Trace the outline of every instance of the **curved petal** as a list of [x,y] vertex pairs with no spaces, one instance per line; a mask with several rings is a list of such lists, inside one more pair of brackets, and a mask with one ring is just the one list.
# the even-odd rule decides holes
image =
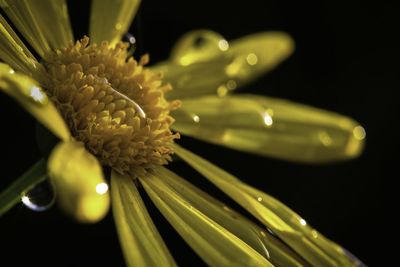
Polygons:
[[154,170],[157,176],[161,178],[186,201],[210,218],[246,243],[276,266],[307,266],[308,264],[283,243],[270,234],[267,229],[259,227],[241,215],[194,186],[174,173],[163,167]]
[[114,1],[102,0],[92,1],[90,21],[90,30],[89,30],[91,41],[94,43],[100,43],[103,41],[109,41],[111,45],[114,45],[121,40],[122,35],[126,33],[140,4],[140,0],[118,0]]
[[243,37],[233,41],[229,44],[223,37],[216,33],[208,30],[197,30],[186,34],[179,40],[173,49],[169,60],[153,67],[153,70],[164,72],[165,76],[164,80],[172,84],[174,88],[167,96],[172,99],[190,97],[208,94],[224,96],[229,92],[250,82],[274,68],[291,54],[294,49],[294,43],[290,36],[282,32],[263,32]]
[[83,144],[72,141],[70,142],[61,142],[54,148],[49,158],[48,165],[48,170],[50,178],[52,179],[57,190],[59,204],[67,213],[79,221],[89,223],[96,222],[103,218],[107,213],[109,208],[110,200],[108,191],[108,187],[103,176],[102,170],[100,165],[95,157],[85,150]]
[[0,13],[0,58],[17,70],[29,75],[30,74],[35,76],[33,77],[39,78],[40,74],[41,66],[35,58],[26,47],[7,22]]
[[165,244],[153,223],[149,215],[137,189],[131,178],[127,176],[122,176],[112,171],[111,182],[112,203],[114,218],[126,261],[129,266],[176,266],[176,265]]
[[33,79],[28,76],[16,73],[6,64],[0,63],[0,90],[13,98],[25,109],[53,133],[62,140],[66,140],[70,139],[70,134],[67,126],[55,107],[49,100],[46,95]]
[[144,177],[139,179],[154,203],[175,229],[206,263],[211,266],[273,266],[267,260],[245,243],[220,225],[208,217],[182,198],[177,192],[155,175],[149,173]]
[[37,184],[43,181],[47,178],[46,163],[45,159],[41,159],[26,172],[20,177],[15,180],[11,185],[7,187],[4,191],[0,192],[0,217],[4,214],[16,204],[21,201],[21,195],[25,192],[33,188]]
[[47,51],[65,47],[69,42],[73,41],[73,36],[68,14],[67,6],[65,0],[5,0],[1,2],[1,7],[23,35],[25,38],[41,57],[43,57]]
[[245,184],[237,178],[202,158],[177,145],[174,145],[175,152],[190,165],[239,204],[247,210],[275,233],[280,238],[297,252],[301,256],[314,266],[355,266],[355,263],[348,258],[341,247],[329,240],[325,238],[314,229],[307,225],[306,221],[279,201],[270,196],[265,193]]
[[350,118],[331,112],[279,99],[252,95],[238,95],[225,97],[209,96],[193,99],[186,99],[182,101],[182,107],[178,110],[174,111],[172,115],[177,121],[172,126],[181,133],[213,143],[256,154],[294,161],[310,163],[324,163],[350,159],[358,156],[363,149],[365,134],[364,129],[355,121]]

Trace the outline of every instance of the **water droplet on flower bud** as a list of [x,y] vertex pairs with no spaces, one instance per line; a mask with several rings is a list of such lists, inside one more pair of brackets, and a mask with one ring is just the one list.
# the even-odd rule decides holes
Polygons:
[[136,38],[131,33],[127,33],[125,34],[124,35],[122,41],[125,42],[129,43],[128,55],[131,56],[132,56],[135,51],[137,46],[136,42]]
[[42,182],[37,185],[32,189],[23,194],[21,198],[22,203],[27,207],[32,210],[35,211],[43,211],[47,210],[54,204],[55,200],[55,191],[53,186],[50,182],[46,180],[46,181]]

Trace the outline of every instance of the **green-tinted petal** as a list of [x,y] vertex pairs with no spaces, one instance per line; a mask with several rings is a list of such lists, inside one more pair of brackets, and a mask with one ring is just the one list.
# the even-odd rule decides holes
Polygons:
[[113,212],[119,237],[128,266],[177,266],[174,261],[160,235],[154,225],[150,217],[135,185],[130,177],[126,176],[122,176],[114,172],[111,177],[112,201]]
[[46,95],[33,79],[25,75],[15,73],[7,64],[0,63],[0,90],[13,98],[24,108],[30,113],[41,123],[62,140],[67,140],[71,137],[69,131],[64,121],[53,104],[48,99]]
[[280,241],[274,237],[265,229],[259,227],[225,205],[194,186],[174,173],[162,167],[155,170],[156,175],[160,177],[178,194],[201,212],[239,238],[269,260],[273,264],[277,266],[303,266],[307,264]]
[[174,112],[172,116],[176,119],[173,127],[181,133],[213,143],[248,152],[294,161],[312,163],[320,163],[351,159],[359,155],[363,148],[365,133],[363,128],[355,121],[350,118],[331,112],[279,99],[252,95],[240,95],[223,97],[209,96],[193,99],[186,99],[182,101],[182,108]]
[[49,158],[48,165],[49,176],[52,179],[57,190],[59,204],[65,211],[79,221],[84,222],[96,222],[103,218],[108,212],[110,201],[108,190],[108,186],[105,182],[101,167],[96,158],[85,149],[82,143],[72,142],[61,142],[54,148]]
[[90,37],[93,43],[98,43],[105,41],[109,41],[113,45],[114,45],[121,40],[122,35],[126,33],[140,4],[140,0],[116,0],[112,1],[104,0],[92,0],[90,23]]
[[151,199],[171,224],[204,261],[211,266],[273,266],[266,259],[241,240],[201,212],[184,199],[166,183],[156,176],[149,173],[148,175],[140,180]]
[[67,46],[69,42],[73,41],[73,36],[69,20],[67,6],[65,0],[1,0],[1,6],[8,16],[24,36],[25,38],[36,51],[42,58],[47,51]]
[[268,227],[280,238],[311,264],[315,266],[355,266],[339,246],[333,242],[325,238],[316,231],[307,225],[304,219],[303,219],[283,204],[265,193],[260,191],[245,184],[235,177],[204,159],[177,145],[173,145],[176,153],[211,182],[223,191]]
[[43,158],[39,161],[20,177],[15,180],[10,186],[0,193],[0,216],[1,216],[10,209],[21,200],[21,195],[25,192],[33,188],[37,184],[43,181],[47,178],[46,161]]
[[22,42],[3,17],[4,16],[0,15],[0,58],[8,64],[17,70],[27,74],[35,75],[36,78],[40,73],[41,66],[38,62]]
[[217,94],[221,96],[252,81],[266,72],[272,69],[290,55],[294,48],[294,42],[287,34],[280,32],[264,32],[251,35],[233,41],[229,44],[223,37],[214,32],[206,30],[199,30],[190,32],[182,37],[177,43],[172,51],[170,59],[153,67],[154,70],[164,72],[165,76],[164,80],[171,83],[175,89],[167,95],[172,99],[190,97],[207,94]]

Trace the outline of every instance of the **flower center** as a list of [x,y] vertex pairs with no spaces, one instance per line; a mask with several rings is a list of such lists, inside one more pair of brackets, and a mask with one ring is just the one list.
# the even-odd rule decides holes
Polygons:
[[99,45],[93,44],[89,45],[89,38],[85,37],[75,44],[71,44],[67,47],[47,54],[44,64],[48,73],[45,89],[67,122],[71,132],[75,139],[83,142],[88,150],[98,158],[103,165],[109,166],[120,173],[128,173],[132,175],[141,175],[148,169],[168,162],[173,151],[170,147],[175,138],[179,138],[179,134],[171,132],[170,127],[174,120],[169,114],[171,110],[179,107],[180,101],[167,102],[163,94],[172,89],[170,85],[162,83],[162,74],[153,72],[143,66],[150,60],[147,55],[143,56],[138,63],[132,57],[128,58],[127,50],[128,44],[120,42],[113,48],[107,42],[103,42]]

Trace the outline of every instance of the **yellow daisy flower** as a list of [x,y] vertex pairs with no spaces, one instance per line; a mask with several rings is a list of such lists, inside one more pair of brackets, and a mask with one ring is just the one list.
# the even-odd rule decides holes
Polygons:
[[[97,0],[92,2],[89,35],[74,43],[65,0],[33,0],[29,1],[3,0],[1,6],[8,18],[41,59],[37,60],[24,44],[4,17],[0,15],[0,58],[6,63],[0,63],[0,90],[13,98],[45,127],[57,137],[59,141],[47,157],[42,159],[0,194],[0,216],[19,202],[22,194],[48,178],[56,187],[58,204],[68,214],[80,222],[93,223],[102,219],[109,211],[110,202],[127,266],[176,266],[175,262],[153,223],[139,194],[138,187],[142,187],[159,210],[195,252],[210,266],[356,266],[360,264],[338,245],[322,236],[303,219],[275,198],[250,186],[203,158],[177,144],[179,133],[227,147],[262,155],[300,162],[315,163],[352,159],[360,154],[365,136],[364,129],[355,121],[345,116],[279,99],[253,95],[236,95],[230,93],[270,70],[290,55],[294,48],[293,41],[286,33],[268,31],[229,42],[216,33],[204,30],[188,33],[175,46],[168,61],[147,68],[149,58],[146,54],[138,61],[129,56],[128,44],[119,41],[131,23],[140,1],[136,0],[114,1]],[[266,228],[260,227],[183,179],[165,167],[174,153],[259,220]],[[111,179],[105,179],[101,166],[111,168]],[[24,195],[22,200],[26,205],[36,208],[28,196]]]

